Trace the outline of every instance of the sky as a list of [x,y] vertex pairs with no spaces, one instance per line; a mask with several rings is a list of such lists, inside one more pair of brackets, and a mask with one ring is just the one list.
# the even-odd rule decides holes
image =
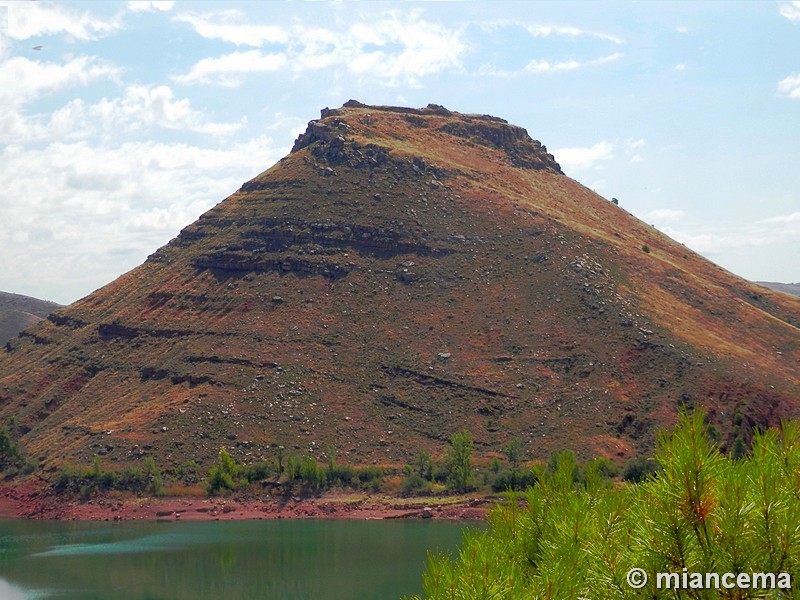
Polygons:
[[800,282],[800,2],[450,1],[215,2],[211,1],[63,2],[0,0],[0,290],[70,304],[138,265],[192,221],[289,152],[295,138],[323,107],[337,107],[352,98],[365,103],[421,107],[433,102],[459,112],[495,115],[525,128],[554,154],[566,174],[737,275],[753,280]]

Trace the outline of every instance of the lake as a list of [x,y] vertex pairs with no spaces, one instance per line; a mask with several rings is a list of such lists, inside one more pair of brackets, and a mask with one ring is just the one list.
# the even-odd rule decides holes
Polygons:
[[73,600],[254,600],[261,599],[304,600],[366,600],[397,599],[405,594],[421,593],[421,578],[428,550],[451,552],[458,546],[464,527],[484,527],[480,522],[301,520],[184,522],[49,522],[0,519],[0,600],[46,599]]

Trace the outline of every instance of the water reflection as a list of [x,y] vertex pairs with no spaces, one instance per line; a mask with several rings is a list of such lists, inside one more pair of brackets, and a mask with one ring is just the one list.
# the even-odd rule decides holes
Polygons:
[[118,523],[114,524],[6,521],[0,520],[0,598],[18,599],[47,598],[94,600],[163,599],[176,600],[233,599],[363,599],[376,600],[420,592],[421,575],[427,550],[451,551],[459,543],[464,524],[451,522],[357,521],[270,521],[179,523]]

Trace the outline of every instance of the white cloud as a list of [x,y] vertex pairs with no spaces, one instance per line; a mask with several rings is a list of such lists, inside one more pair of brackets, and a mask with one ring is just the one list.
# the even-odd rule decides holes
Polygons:
[[245,15],[237,10],[228,10],[220,13],[208,14],[184,13],[179,14],[174,17],[175,21],[187,23],[192,26],[196,33],[202,37],[209,39],[217,39],[238,45],[257,47],[267,44],[279,43],[284,44],[289,41],[289,33],[280,27],[272,25],[257,25],[245,23],[235,23],[234,20],[245,20]]
[[471,23],[486,32],[496,32],[509,27],[520,27],[533,37],[540,37],[562,36],[575,38],[580,37],[590,37],[618,44],[623,44],[626,42],[621,38],[607,33],[589,31],[573,26],[562,26],[537,23],[522,23],[518,20],[502,19],[497,19],[493,20],[483,21]]
[[768,218],[758,222],[768,224],[773,223],[787,223],[800,224],[800,211],[785,215]]
[[680,26],[676,27],[676,32],[679,33],[684,34],[688,33],[689,30],[687,26]]
[[552,62],[545,60],[532,60],[523,68],[522,72],[533,73],[538,73],[568,71],[572,71],[586,67],[601,65],[618,60],[624,56],[621,52],[586,61],[573,60],[558,62]]
[[605,189],[606,189],[607,185],[607,179],[600,179],[591,183],[588,187],[596,192],[600,192]]
[[643,139],[628,138],[625,143],[627,153],[630,155],[630,162],[635,163],[641,162],[645,160],[645,157],[635,151],[640,150],[646,146],[647,142]]
[[[691,227],[676,229],[667,225],[659,227],[661,231],[696,251],[714,260],[724,259],[729,267],[742,274],[750,271],[750,277],[765,279],[765,269],[773,268],[775,272],[792,273],[789,277],[794,280],[797,274],[797,264],[791,260],[800,244],[800,211],[762,220],[746,225],[735,226]],[[771,276],[780,280],[780,275]]]
[[[414,15],[409,19],[401,19],[396,15],[391,18],[368,24],[358,24],[351,27],[346,37],[354,43],[346,64],[351,71],[361,74],[369,73],[385,79],[392,84],[404,82],[414,85],[418,84],[418,78],[459,66],[460,57],[466,48],[460,38],[460,33],[446,27],[421,20]],[[366,50],[370,46],[377,46],[379,50],[372,51]],[[394,45],[400,46],[400,51],[389,50]]]
[[602,33],[589,32],[576,27],[566,26],[556,26],[536,24],[523,26],[529,34],[535,37],[548,37],[554,35],[559,35],[571,37],[578,37],[587,36],[592,37],[617,44],[623,44],[624,40],[616,36]]
[[666,234],[712,260],[719,262],[732,271],[748,278],[772,281],[794,281],[798,279],[797,261],[793,260],[800,245],[800,212],[788,214],[743,225],[685,226],[678,229],[667,226],[659,228]]
[[182,84],[213,83],[225,86],[231,87],[241,84],[241,74],[249,73],[277,71],[286,65],[288,59],[282,54],[264,54],[257,50],[242,52],[238,51],[214,58],[205,58],[196,63],[187,74],[174,77],[175,81]]
[[[575,59],[563,60],[539,58],[533,58],[520,70],[512,71],[500,68],[492,64],[485,64],[480,67],[475,74],[479,76],[508,77],[514,77],[527,73],[536,73],[567,72],[589,67],[601,65],[619,60],[625,54],[618,52],[590,59]],[[587,31],[577,27],[569,26],[558,26],[538,24],[521,24],[517,21],[503,20],[490,21],[474,24],[485,32],[494,33],[509,28],[521,28],[531,36],[537,38],[544,38],[558,36],[575,38],[584,37],[590,37],[612,43],[616,45],[621,45],[625,43],[623,39],[610,34]]]
[[238,123],[215,123],[207,121],[202,113],[193,109],[188,98],[176,99],[171,89],[167,86],[150,87],[135,85],[127,88],[125,97],[108,103],[111,112],[119,115],[118,120],[133,123],[153,124],[166,128],[212,134],[227,134],[235,132],[246,123],[246,118]]
[[187,73],[173,78],[180,83],[210,83],[233,86],[241,83],[241,74],[288,69],[297,72],[340,66],[358,75],[377,77],[392,85],[419,85],[420,78],[460,66],[460,58],[466,48],[461,39],[461,31],[423,20],[417,10],[410,13],[392,13],[386,17],[367,22],[358,22],[343,30],[298,24],[286,31],[268,26],[231,23],[233,13],[228,12],[219,17],[223,23],[214,23],[214,17],[207,15],[202,17],[182,15],[181,19],[191,24],[199,35],[240,44],[261,45],[268,41],[280,46],[279,52],[268,54],[255,50],[202,59]]
[[613,145],[607,141],[602,141],[590,147],[583,147],[565,148],[552,151],[558,163],[564,168],[583,169],[595,166],[598,162],[608,160],[614,158]]
[[673,222],[681,220],[686,214],[684,210],[666,209],[654,209],[644,215],[644,219],[648,222],[658,223]]
[[94,40],[119,30],[123,27],[122,19],[118,15],[110,18],[102,18],[87,12],[80,13],[54,4],[47,4],[39,2],[13,2],[8,7],[8,27],[5,33],[12,39],[24,40],[36,37],[62,34],[66,34],[76,39],[83,40]]
[[104,98],[96,103],[89,104],[78,98],[48,114],[28,116],[17,110],[9,110],[0,119],[0,143],[25,143],[47,141],[73,141],[89,139],[98,135],[104,137],[141,132],[153,126],[167,129],[214,135],[229,135],[241,129],[246,123],[246,117],[236,123],[220,123],[209,121],[202,112],[194,109],[188,99],[175,97],[173,91],[167,86],[149,86],[134,85],[127,88],[123,96],[110,99]]
[[519,71],[511,71],[500,69],[490,65],[484,65],[477,71],[476,75],[483,76],[506,77],[515,77],[521,74],[528,73],[536,74],[575,71],[581,69],[605,64],[619,60],[625,55],[622,53],[614,53],[609,55],[585,61],[574,60],[558,61],[553,62],[542,59],[534,59],[530,61]]
[[687,69],[687,65],[685,63],[675,64],[674,69],[676,71],[682,72],[685,71]]
[[780,14],[788,19],[793,22],[797,22],[800,21],[800,1],[793,1],[789,2],[785,2],[780,4],[779,8]]
[[[289,29],[271,25],[243,23],[244,15],[235,9],[219,13],[209,14],[182,13],[174,19],[188,24],[202,37],[225,41],[233,44],[260,47],[266,44],[278,45],[273,53],[239,52],[203,59],[194,65],[189,72],[173,79],[181,84],[210,83],[228,86],[240,85],[244,73],[275,71],[285,68],[300,72],[340,66],[355,74],[380,78],[391,85],[419,86],[421,78],[452,69],[461,69],[461,59],[468,47],[463,40],[463,30],[433,23],[422,18],[420,10],[407,13],[393,12],[382,18],[355,23],[344,29],[299,24]],[[556,60],[532,59],[520,72],[507,72],[491,66],[483,66],[477,74],[483,76],[513,76],[526,73],[566,72],[605,64],[619,60],[624,54],[616,52],[587,60]],[[541,25],[521,25],[533,37],[565,36],[572,37],[589,36],[619,45],[625,43],[622,39],[609,34],[588,32],[576,27]],[[515,22],[479,23],[485,31],[521,26]]]
[[778,83],[778,91],[783,94],[791,98],[800,98],[800,74],[794,74],[787,77]]
[[746,228],[699,231],[692,231],[678,230],[668,226],[658,228],[664,233],[677,241],[698,252],[710,257],[720,256],[732,251],[738,251],[748,248],[768,246],[774,241],[773,237],[766,231],[749,230]]
[[3,201],[0,205],[0,239],[15,240],[26,244],[6,244],[0,267],[0,278],[10,289],[29,290],[29,280],[48,281],[49,289],[61,289],[60,296],[51,299],[68,302],[110,281],[122,272],[140,264],[150,253],[173,237],[183,227],[280,157],[281,151],[276,149],[269,138],[259,137],[221,150],[188,145],[151,142],[129,142],[118,145],[94,146],[85,141],[73,143],[53,143],[36,150],[7,145],[0,154],[0,179],[4,186]]
[[16,106],[46,93],[74,85],[86,85],[100,78],[114,78],[120,74],[119,68],[94,57],[82,56],[70,60],[65,63],[46,62],[33,60],[23,57],[16,57],[0,62],[0,103],[9,106]]
[[172,0],[128,0],[127,5],[128,9],[134,12],[155,11],[160,11],[164,12],[169,11],[174,7],[175,2]]

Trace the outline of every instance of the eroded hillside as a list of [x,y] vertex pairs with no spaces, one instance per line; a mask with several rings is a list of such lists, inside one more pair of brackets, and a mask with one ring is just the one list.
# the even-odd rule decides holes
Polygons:
[[149,454],[168,464],[194,459],[210,462],[223,445],[243,461],[274,457],[278,445],[319,456],[334,446],[340,460],[352,463],[403,463],[422,447],[438,454],[451,433],[466,428],[472,432],[480,455],[498,452],[510,438],[519,437],[531,458],[567,446],[585,454],[622,458],[649,449],[658,427],[671,424],[680,405],[705,405],[725,444],[755,426],[799,413],[800,300],[751,284],[724,271],[563,174],[552,156],[523,130],[494,117],[453,113],[433,104],[425,109],[370,107],[352,101],[312,122],[286,158],[245,184],[130,273],[50,317],[24,337],[11,340],[0,357],[0,415],[17,417],[23,448],[47,466],[90,462],[95,454],[121,464]]

